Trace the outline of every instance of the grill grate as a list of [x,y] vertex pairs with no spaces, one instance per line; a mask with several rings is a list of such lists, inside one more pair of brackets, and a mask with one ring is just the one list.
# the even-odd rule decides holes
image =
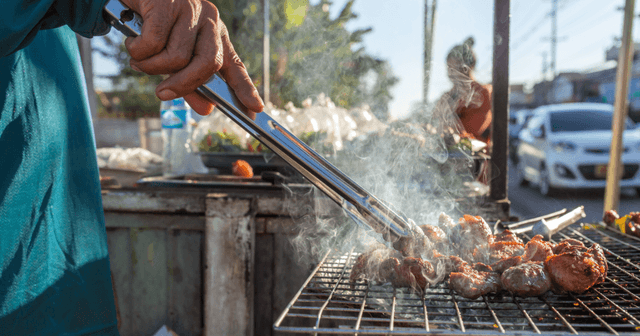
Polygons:
[[542,297],[524,298],[512,296],[508,293],[484,296],[475,300],[470,300],[459,296],[442,283],[419,294],[406,289],[395,289],[389,285],[378,285],[363,281],[353,284],[348,281],[350,270],[359,254],[352,251],[346,254],[327,253],[300,290],[286,308],[274,325],[274,331],[290,333],[309,334],[367,335],[474,334],[515,334],[519,335],[540,334],[566,335],[573,334],[637,334],[640,330],[640,239],[623,235],[610,229],[597,229],[586,225],[570,227],[553,237],[559,240],[572,238],[582,241],[588,246],[595,242],[599,243],[607,255],[609,270],[606,281],[579,295],[560,295],[549,293]]

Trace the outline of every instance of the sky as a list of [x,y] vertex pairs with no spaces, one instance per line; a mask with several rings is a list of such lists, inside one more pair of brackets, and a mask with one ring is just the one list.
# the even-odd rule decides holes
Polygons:
[[[422,100],[424,0],[356,0],[352,10],[359,16],[348,24],[348,30],[370,27],[374,30],[365,36],[362,43],[369,54],[388,61],[399,82],[392,90],[393,99],[389,108],[393,117],[400,118],[408,114],[413,103]],[[557,30],[558,36],[556,72],[583,71],[605,62],[605,51],[615,44],[614,38],[621,36],[623,11],[618,9],[624,5],[624,0],[558,0]],[[474,37],[477,57],[476,76],[481,83],[490,83],[492,70],[493,26],[493,0],[438,0],[437,5],[431,76],[429,88],[429,101],[434,101],[444,92],[450,89],[451,85],[446,75],[445,58],[450,49],[470,36]],[[511,0],[510,61],[510,83],[515,84],[524,84],[529,88],[543,79],[543,52],[550,63],[551,46],[549,39],[552,27],[549,13],[552,8],[552,0]],[[94,68],[97,74],[113,72],[114,67],[94,53]],[[340,12],[347,0],[333,0],[330,10],[334,18]],[[636,41],[640,40],[640,23],[637,19],[634,23],[634,35]],[[104,81],[96,80],[96,86],[104,85]],[[310,0],[311,4],[317,4],[320,0]]]

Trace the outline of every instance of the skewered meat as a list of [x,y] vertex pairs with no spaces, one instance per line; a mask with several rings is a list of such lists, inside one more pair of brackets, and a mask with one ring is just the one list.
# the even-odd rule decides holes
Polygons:
[[472,270],[465,272],[452,272],[450,275],[449,283],[452,289],[465,298],[474,299],[486,294],[499,292],[501,288],[500,279],[500,274],[493,272],[488,272]]
[[544,241],[542,235],[535,235],[525,246],[525,250],[523,258],[523,262],[534,261],[545,261],[548,257],[553,255],[553,247],[554,247],[551,243]]
[[556,245],[553,249],[553,253],[556,254],[560,254],[571,251],[576,250],[581,250],[586,251],[587,249],[581,241],[574,239],[569,238],[562,241]]
[[620,217],[616,211],[614,210],[609,210],[604,213],[603,220],[606,224],[611,225],[613,225],[615,221],[616,220],[620,218]]
[[501,280],[503,288],[517,295],[524,297],[535,296],[539,296],[551,289],[551,281],[541,262],[528,262],[509,268],[502,273]]
[[523,242],[516,234],[511,231],[507,229],[494,236],[494,242],[514,242],[518,243],[523,244]]
[[561,289],[569,292],[582,293],[594,285],[601,282],[605,279],[607,269],[606,260],[602,251],[598,244],[594,244],[589,250],[585,251],[574,250],[550,257],[544,262],[545,269],[549,274],[553,282],[558,285]]

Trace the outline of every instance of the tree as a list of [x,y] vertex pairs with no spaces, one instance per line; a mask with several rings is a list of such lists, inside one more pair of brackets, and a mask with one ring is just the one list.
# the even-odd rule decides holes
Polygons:
[[[331,19],[328,9],[332,2],[324,0],[312,7],[307,0],[270,0],[270,44],[272,48],[269,56],[271,76],[270,90],[271,94],[270,100],[279,108],[290,101],[299,107],[305,98],[324,92],[338,105],[347,108],[368,104],[376,116],[384,121],[388,116],[388,104],[391,99],[390,89],[397,82],[387,62],[368,55],[362,46],[356,48],[370,28],[348,31],[344,26],[351,20],[357,17],[352,11],[354,0],[347,2],[336,19]],[[215,0],[222,20],[226,23],[232,43],[241,57],[256,86],[262,91],[263,82],[262,65],[263,21],[262,0]],[[142,84],[140,74],[129,69],[127,56],[120,44],[117,54],[112,53],[122,69],[121,73],[113,78],[114,83],[125,83],[139,88],[140,93],[153,91],[141,86],[155,87],[156,78]],[[124,79],[132,75],[134,79]]]

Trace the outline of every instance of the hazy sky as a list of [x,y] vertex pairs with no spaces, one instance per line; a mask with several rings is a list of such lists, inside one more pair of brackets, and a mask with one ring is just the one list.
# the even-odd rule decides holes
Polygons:
[[[400,117],[407,113],[412,103],[422,99],[423,39],[424,0],[356,0],[353,10],[359,16],[347,27],[351,29],[371,27],[374,31],[364,36],[365,49],[371,54],[389,61],[395,75],[401,80],[392,91],[394,98],[391,104],[392,115]],[[617,8],[624,5],[624,0],[559,0],[558,25],[557,71],[581,71],[604,62],[604,52],[614,44],[614,37],[621,37],[623,12]],[[478,56],[477,77],[483,83],[491,82],[493,6],[493,0],[438,0],[433,52],[432,75],[429,91],[430,101],[434,100],[450,88],[451,84],[446,76],[445,57],[451,47],[462,42],[470,35],[476,39],[475,48]],[[543,52],[547,52],[547,63],[551,59],[549,37],[552,29],[549,14],[553,0],[511,0],[511,38],[510,83],[524,83],[530,86],[542,79]],[[96,58],[94,62],[98,73],[108,72],[111,67],[100,58]],[[335,16],[343,7],[347,0],[334,0],[330,12]],[[638,36],[640,30],[638,19],[634,23],[634,36]],[[319,0],[311,0],[313,5]]]

